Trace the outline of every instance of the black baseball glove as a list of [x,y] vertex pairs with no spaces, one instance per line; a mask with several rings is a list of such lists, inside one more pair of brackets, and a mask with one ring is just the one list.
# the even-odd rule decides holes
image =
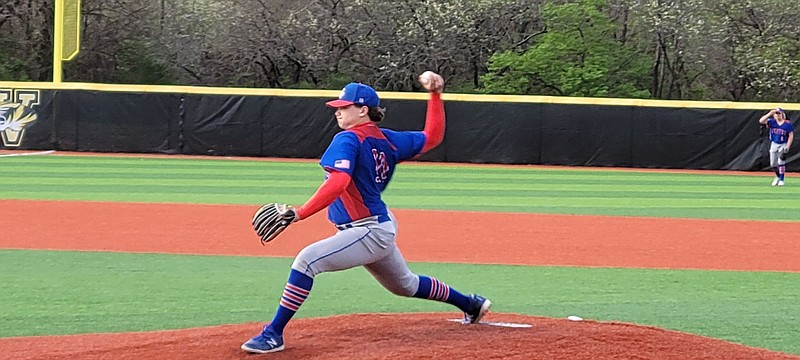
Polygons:
[[784,147],[779,157],[782,161],[786,161],[788,154],[789,150],[788,149]]
[[298,216],[296,211],[292,207],[285,204],[271,203],[262,206],[256,212],[253,217],[252,224],[263,245],[276,237],[282,232],[293,222],[298,221]]

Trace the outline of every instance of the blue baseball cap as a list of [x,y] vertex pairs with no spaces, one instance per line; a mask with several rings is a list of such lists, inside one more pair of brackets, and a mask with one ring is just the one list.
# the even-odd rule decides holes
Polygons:
[[784,113],[783,109],[779,108],[777,108],[775,109],[777,113]]
[[338,99],[326,102],[326,105],[330,107],[337,108],[348,106],[352,104],[370,107],[378,107],[380,103],[379,97],[374,89],[367,85],[359,83],[350,83],[343,88]]

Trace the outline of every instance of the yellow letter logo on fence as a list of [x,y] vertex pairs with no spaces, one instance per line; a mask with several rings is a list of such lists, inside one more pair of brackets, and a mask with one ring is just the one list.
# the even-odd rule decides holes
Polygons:
[[32,108],[40,103],[40,94],[39,90],[26,90],[0,89],[0,135],[5,146],[10,147],[17,147],[22,144],[25,128],[31,125],[37,118],[37,114]]

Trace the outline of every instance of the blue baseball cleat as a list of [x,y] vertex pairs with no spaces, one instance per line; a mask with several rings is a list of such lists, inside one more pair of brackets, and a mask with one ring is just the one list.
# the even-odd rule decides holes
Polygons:
[[277,335],[268,330],[265,324],[262,332],[241,345],[241,349],[249,353],[257,353],[261,354],[266,353],[276,352],[284,350],[284,343],[282,335]]
[[470,304],[469,311],[465,313],[465,322],[472,324],[478,323],[489,310],[491,306],[491,301],[481,296],[473,293],[470,297]]

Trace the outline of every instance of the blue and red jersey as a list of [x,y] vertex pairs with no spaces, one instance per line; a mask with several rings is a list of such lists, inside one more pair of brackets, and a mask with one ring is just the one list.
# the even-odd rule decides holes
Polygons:
[[793,124],[789,120],[785,120],[780,126],[774,118],[770,118],[767,122],[767,126],[769,127],[770,139],[773,143],[784,144],[788,141],[788,135],[794,131]]
[[420,131],[396,131],[380,128],[371,122],[348,129],[337,134],[321,158],[320,165],[329,173],[335,171],[347,173],[353,179],[342,194],[328,206],[328,219],[335,224],[344,224],[371,216],[378,216],[380,221],[388,220],[388,210],[380,195],[386,188],[398,163],[413,158],[422,152],[426,142],[426,134]]
[[326,171],[326,179],[313,196],[304,204],[296,209],[300,219],[304,219],[328,206],[328,218],[335,224],[340,225],[374,216],[381,222],[389,220],[388,211],[380,195],[391,179],[397,164],[434,148],[443,141],[445,130],[445,119],[444,108],[440,93],[431,93],[427,108],[425,126],[422,132],[381,129],[372,122],[366,122],[348,129],[336,135],[321,159],[320,164]]

